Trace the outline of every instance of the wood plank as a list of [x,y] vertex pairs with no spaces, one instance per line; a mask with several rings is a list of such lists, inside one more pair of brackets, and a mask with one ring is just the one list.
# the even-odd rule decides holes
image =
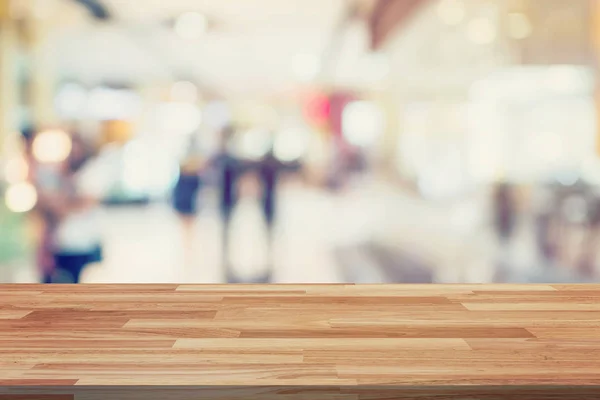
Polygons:
[[65,339],[59,339],[45,340],[42,338],[16,337],[9,339],[0,339],[0,351],[7,349],[14,351],[22,349],[36,349],[36,353],[42,349],[47,349],[55,351],[62,349],[80,349],[93,350],[105,352],[108,349],[118,349],[122,350],[133,349],[143,349],[150,350],[159,348],[164,349],[172,348],[177,341],[173,339],[144,340],[139,338],[127,339],[116,338],[114,339],[91,339],[87,340]]
[[395,327],[383,327],[374,325],[349,328],[309,329],[250,329],[242,330],[240,334],[240,338],[523,338],[532,337],[532,334],[524,328],[517,327],[513,328],[463,327],[423,327],[417,328]]
[[600,384],[600,308],[600,285],[278,285],[268,286],[188,285],[83,285],[77,286],[1,285],[0,306],[0,386],[50,386],[177,385],[259,386],[364,385],[412,385],[422,387],[445,385],[461,388],[467,385],[536,385]]
[[77,379],[30,379],[24,378],[22,379],[0,379],[0,386],[72,386],[77,383]]
[[507,303],[499,301],[494,303],[485,303],[463,302],[461,304],[471,311],[526,311],[532,313],[538,311],[600,311],[600,302],[580,303],[571,302],[567,301],[558,303],[529,302],[525,299],[521,302],[515,302]]
[[1,395],[0,393],[0,400],[74,400],[74,395],[69,394],[65,395],[47,394],[21,394]]
[[23,310],[0,310],[0,320],[9,320],[20,319],[26,316],[31,313],[31,311]]
[[220,351],[229,351],[234,350],[239,352],[250,351],[281,351],[285,350],[296,351],[303,351],[312,350],[316,351],[335,350],[341,350],[346,351],[358,349],[364,352],[393,350],[422,350],[426,349],[435,350],[468,350],[472,348],[462,339],[444,339],[402,338],[350,339],[344,340],[320,338],[316,339],[250,339],[240,338],[235,340],[223,339],[178,339],[173,348],[192,349],[203,349],[208,348]]

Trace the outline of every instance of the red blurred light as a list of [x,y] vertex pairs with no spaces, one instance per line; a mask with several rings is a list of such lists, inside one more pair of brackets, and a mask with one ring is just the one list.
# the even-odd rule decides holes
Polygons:
[[305,114],[307,119],[312,123],[320,125],[328,122],[330,117],[331,110],[331,106],[330,101],[327,95],[321,94],[313,94],[307,97],[305,104]]

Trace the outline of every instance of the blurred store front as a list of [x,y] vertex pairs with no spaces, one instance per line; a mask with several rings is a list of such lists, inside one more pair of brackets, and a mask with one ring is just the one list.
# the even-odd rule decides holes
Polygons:
[[[83,282],[220,282],[232,277],[223,271],[232,268],[235,281],[314,282],[387,282],[590,281],[598,279],[600,152],[598,137],[598,56],[600,52],[600,5],[597,0],[332,0],[326,2],[278,0],[145,0],[143,8],[134,0],[0,0],[0,281],[39,281],[43,250],[53,247],[52,228],[79,209],[64,198],[56,219],[48,220],[48,190],[60,197],[79,175],[61,176],[61,164],[78,171],[72,155],[85,150],[87,165],[95,165],[84,186],[98,197],[102,255],[84,269]],[[226,214],[222,205],[225,181],[231,178],[236,200]],[[236,163],[230,178],[220,170],[224,154]],[[177,196],[192,196],[184,212],[175,205]],[[225,246],[231,254],[229,266],[223,253]]]

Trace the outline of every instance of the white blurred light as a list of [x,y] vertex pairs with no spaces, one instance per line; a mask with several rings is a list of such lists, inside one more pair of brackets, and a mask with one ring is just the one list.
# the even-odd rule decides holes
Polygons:
[[508,16],[508,29],[510,37],[517,40],[527,39],[533,32],[533,27],[529,19],[525,14],[521,13],[510,13]]
[[[124,187],[129,193],[142,194],[153,196],[163,196],[171,190],[177,179],[179,171],[179,167],[171,147],[159,142],[155,143],[145,140],[137,139],[128,143],[125,147],[123,157],[123,163],[122,180]],[[149,169],[154,172],[148,173]]]
[[175,24],[175,31],[177,35],[186,40],[194,40],[199,38],[206,33],[208,26],[208,22],[205,15],[195,12],[188,12],[181,15],[177,20]]
[[554,166],[559,167],[564,158],[565,152],[565,144],[562,138],[559,134],[545,132],[538,135],[537,138],[537,150],[539,153],[540,158],[543,164],[550,166]]
[[253,129],[241,135],[239,145],[238,152],[242,157],[253,160],[257,160],[265,156],[269,151],[272,145],[272,137],[269,131],[262,129]]
[[204,120],[209,127],[216,130],[221,129],[229,124],[231,120],[231,112],[226,102],[218,101],[214,101],[206,105],[203,112]]
[[366,68],[365,75],[371,79],[376,82],[385,79],[389,75],[390,71],[390,64],[389,60],[386,55],[377,53],[375,53],[368,56],[366,64]]
[[34,157],[40,162],[47,163],[57,163],[66,160],[70,153],[72,148],[72,142],[70,136],[65,132],[61,130],[48,130],[38,134],[34,140],[32,149]]
[[258,103],[253,105],[248,111],[251,122],[254,125],[272,128],[274,129],[277,125],[279,120],[279,114],[275,108],[268,104],[262,104]]
[[22,157],[18,157],[13,159],[9,160],[5,167],[5,177],[6,181],[10,184],[15,184],[26,180],[29,172],[29,168],[28,163]]
[[464,20],[466,12],[464,2],[460,0],[443,0],[439,3],[437,11],[439,18],[446,24],[452,26],[458,25]]
[[188,103],[175,102],[173,103],[165,103],[160,105],[157,110],[158,128],[161,132],[167,132],[175,134],[188,135],[193,133],[200,125],[202,121],[202,113],[196,105]]
[[83,86],[73,83],[69,83],[62,87],[56,97],[55,102],[55,108],[60,116],[66,119],[74,119],[82,117],[83,115],[88,97],[87,91]]
[[38,198],[36,188],[31,184],[26,182],[10,185],[5,194],[5,202],[8,209],[13,212],[18,213],[24,213],[30,211],[35,207]]
[[549,88],[558,92],[565,93],[572,92],[584,87],[586,84],[586,75],[580,68],[566,65],[565,66],[557,65],[548,68],[546,78],[546,83]]
[[171,97],[173,101],[194,103],[198,102],[198,90],[195,84],[191,82],[183,81],[174,83],[171,89]]
[[303,130],[291,130],[286,130],[280,133],[275,140],[274,147],[274,154],[276,158],[283,162],[290,162],[295,161],[303,157],[307,153],[309,142],[309,136],[307,132]]
[[558,182],[565,186],[572,186],[576,183],[578,182],[579,178],[579,174],[578,174],[574,172],[564,172],[557,174],[556,178]]
[[130,142],[125,146],[124,157],[123,182],[127,190],[134,192],[142,192],[148,187],[150,178],[152,174],[148,174],[148,168],[150,167],[148,150],[138,141],[135,140]]
[[91,91],[88,101],[87,108],[88,115],[92,118],[100,120],[123,120],[135,117],[141,111],[141,99],[135,92],[128,90],[122,90],[99,87]]
[[358,146],[368,146],[374,143],[383,132],[385,128],[385,119],[382,110],[376,105],[370,102],[364,101],[358,101],[348,104],[344,109],[342,119],[342,126],[344,135],[351,144]]
[[468,24],[467,31],[467,35],[469,39],[474,43],[483,45],[492,43],[496,40],[497,36],[497,30],[494,24],[490,19],[486,18],[478,18],[473,20]]
[[582,175],[585,180],[590,183],[597,186],[600,185],[600,159],[594,157],[593,159],[589,159],[584,162],[582,166]]
[[293,71],[297,79],[301,80],[306,82],[314,80],[318,75],[321,69],[321,63],[319,57],[315,55],[311,54],[299,54],[294,57],[293,64]]

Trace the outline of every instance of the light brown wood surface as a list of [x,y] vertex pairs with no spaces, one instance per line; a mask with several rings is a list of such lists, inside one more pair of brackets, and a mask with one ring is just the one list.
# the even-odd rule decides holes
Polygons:
[[239,385],[248,386],[287,385],[307,386],[320,385],[585,385],[600,384],[600,286],[540,285],[527,286],[509,285],[314,285],[218,286],[168,285],[0,285],[0,385]]

